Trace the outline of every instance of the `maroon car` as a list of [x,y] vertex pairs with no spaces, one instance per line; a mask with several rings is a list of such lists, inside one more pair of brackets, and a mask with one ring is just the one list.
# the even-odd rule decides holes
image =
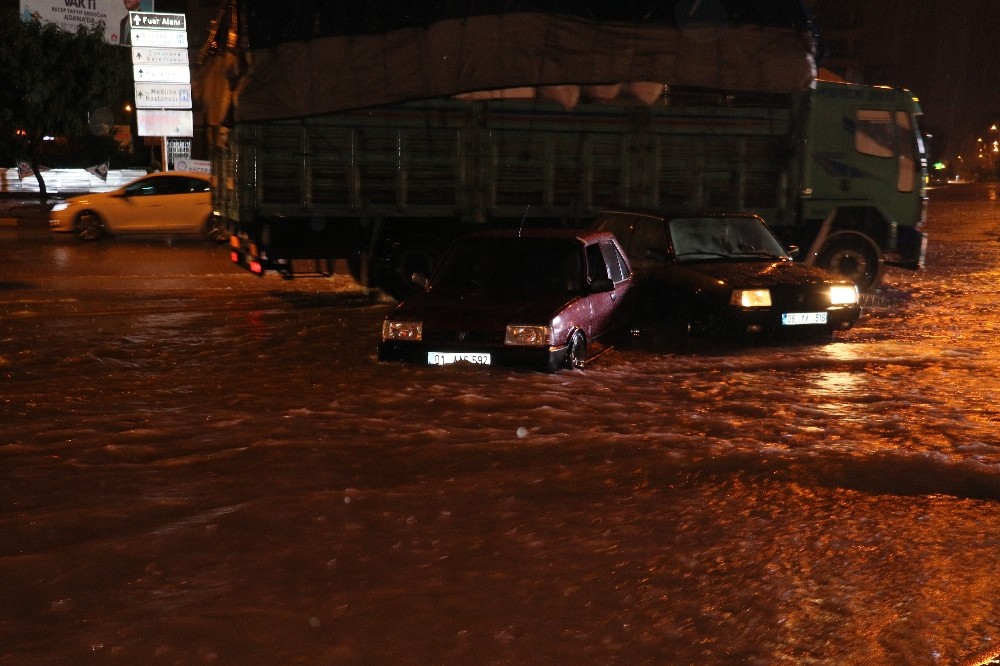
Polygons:
[[507,364],[527,365],[553,371],[563,368],[579,368],[619,337],[628,333],[632,268],[612,233],[562,229],[478,232],[458,239],[447,252],[431,280],[415,275],[426,289],[398,305],[384,320],[379,360],[407,360],[434,366],[461,362],[480,365]]

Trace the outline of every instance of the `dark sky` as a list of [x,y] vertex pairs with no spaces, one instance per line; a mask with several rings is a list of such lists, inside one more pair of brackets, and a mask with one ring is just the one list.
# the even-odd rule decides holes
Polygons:
[[977,135],[982,135],[992,122],[1000,122],[1000,0],[884,0],[865,3],[865,36],[862,54],[867,83],[896,85],[908,88],[920,98],[925,113],[924,130],[935,134],[934,145],[945,157],[952,157],[960,152],[968,152]]
[[[947,157],[970,152],[977,136],[983,135],[992,122],[1000,122],[1000,0],[815,0],[806,4],[827,4],[845,9],[853,7],[863,12],[862,67],[866,83],[895,85],[909,88],[920,98],[925,112],[924,129],[934,134],[935,151]],[[0,0],[0,9],[17,9],[19,0]],[[157,0],[157,6],[199,4],[177,1]]]

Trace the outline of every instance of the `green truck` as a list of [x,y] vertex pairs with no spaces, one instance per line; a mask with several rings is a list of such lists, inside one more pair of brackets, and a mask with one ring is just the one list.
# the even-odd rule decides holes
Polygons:
[[[864,290],[878,285],[884,264],[921,268],[925,255],[926,161],[918,120],[919,104],[907,90],[814,80],[756,84],[719,86],[723,76],[704,76],[708,85],[675,85],[675,81],[697,81],[701,73],[677,71],[656,81],[646,69],[640,82],[607,82],[608,73],[590,73],[581,83],[542,83],[470,90],[477,82],[464,81],[443,88],[452,94],[423,97],[411,92],[316,107],[254,106],[254,92],[242,87],[246,102],[217,129],[213,162],[213,203],[230,230],[233,262],[257,274],[326,275],[345,265],[361,282],[403,297],[411,288],[410,275],[430,271],[453,236],[489,226],[584,226],[603,208],[683,212],[730,210],[760,213],[785,243],[800,247],[798,258],[849,276]],[[266,80],[289,91],[268,90],[277,100],[298,94],[293,82],[277,81],[284,45],[271,43],[265,58],[258,55],[258,98]]]

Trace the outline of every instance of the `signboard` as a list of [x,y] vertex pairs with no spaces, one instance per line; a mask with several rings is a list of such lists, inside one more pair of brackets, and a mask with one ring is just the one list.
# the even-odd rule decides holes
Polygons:
[[190,69],[188,65],[133,65],[134,82],[160,82],[183,83],[190,83]]
[[[187,51],[186,16],[182,14],[143,12],[130,12],[133,71],[135,86],[136,115],[139,135],[168,138],[193,136],[193,124],[190,70]],[[165,159],[168,145],[164,145]]]
[[174,162],[175,169],[179,171],[192,171],[210,174],[211,172],[211,162],[207,160],[183,159],[179,159]]
[[133,11],[153,11],[154,0],[128,0],[123,4],[122,0],[20,0],[20,13],[22,21],[27,22],[33,20],[56,24],[66,30],[73,32],[78,26],[91,27],[102,21],[105,26],[105,40],[111,44],[128,44],[127,37],[129,30],[129,5]]
[[132,61],[134,65],[189,65],[188,49],[174,48],[137,47],[133,46],[132,51]]
[[148,28],[152,29],[186,31],[186,15],[173,13],[157,13],[151,12],[131,11],[129,13],[132,29]]
[[162,110],[136,109],[136,115],[138,126],[138,135],[143,136],[172,137],[194,137],[192,110]]
[[191,84],[159,83],[149,83],[135,82],[135,108],[192,109],[192,104]]
[[184,48],[188,47],[187,33],[178,31],[169,30],[147,29],[131,29],[131,43],[133,46],[152,47],[161,47]]

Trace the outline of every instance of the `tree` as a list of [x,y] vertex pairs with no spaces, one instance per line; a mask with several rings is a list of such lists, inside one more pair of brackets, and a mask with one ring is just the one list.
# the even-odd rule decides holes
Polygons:
[[16,12],[1,11],[0,16],[0,71],[4,71],[4,82],[0,89],[0,130],[4,137],[0,151],[10,146],[23,151],[36,176],[42,202],[48,197],[39,165],[39,155],[44,136],[79,136],[88,131],[88,117],[93,110],[111,104],[117,96],[124,67],[118,48],[105,42],[103,24],[79,28],[74,32],[66,31],[55,24],[36,21],[22,22]]

